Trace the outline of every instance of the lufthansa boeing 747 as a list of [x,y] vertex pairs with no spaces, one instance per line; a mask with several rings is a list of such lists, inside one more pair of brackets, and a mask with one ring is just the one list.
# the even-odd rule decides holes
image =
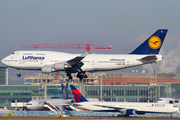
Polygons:
[[166,34],[168,30],[166,29],[159,29],[146,40],[138,47],[132,52],[128,54],[88,54],[87,52],[83,54],[73,54],[61,52],[45,51],[15,51],[11,54],[3,59],[2,60],[1,62],[5,65],[9,67],[16,68],[18,71],[17,76],[19,77],[21,76],[20,71],[20,69],[27,70],[41,70],[43,74],[44,73],[48,73],[47,74],[58,71],[65,71],[70,80],[72,77],[71,73],[77,73],[77,77],[80,79],[87,78],[87,76],[84,72],[97,71],[106,71],[122,69],[124,68],[136,66],[152,63],[155,63],[160,61],[163,59],[162,55],[158,54],[161,47],[165,38]]

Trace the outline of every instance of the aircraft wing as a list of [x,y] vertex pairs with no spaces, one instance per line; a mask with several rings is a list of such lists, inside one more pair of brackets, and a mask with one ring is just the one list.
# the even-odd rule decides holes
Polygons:
[[149,55],[142,58],[136,60],[143,61],[147,61],[156,60],[157,58],[157,56],[155,55]]
[[87,56],[88,52],[85,52],[85,53],[72,59],[67,61],[68,64],[71,65],[75,65],[75,64],[80,62],[81,60]]
[[82,106],[84,105],[78,104],[74,104],[76,103],[72,104],[74,107]]
[[93,105],[96,106],[105,108],[109,108],[117,110],[121,112],[126,111],[124,110],[128,110],[126,108],[113,106],[101,105]]

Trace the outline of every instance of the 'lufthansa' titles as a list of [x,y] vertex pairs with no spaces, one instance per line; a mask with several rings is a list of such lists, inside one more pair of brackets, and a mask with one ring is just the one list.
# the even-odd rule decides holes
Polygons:
[[110,59],[110,61],[125,61],[125,59]]
[[23,56],[22,59],[25,60],[44,60],[45,58],[46,57],[42,57],[30,56]]

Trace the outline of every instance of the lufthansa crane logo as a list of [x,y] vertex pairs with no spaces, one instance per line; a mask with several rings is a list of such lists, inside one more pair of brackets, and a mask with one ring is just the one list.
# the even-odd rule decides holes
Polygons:
[[153,36],[149,39],[148,43],[150,48],[154,49],[158,49],[161,45],[161,39],[157,36]]

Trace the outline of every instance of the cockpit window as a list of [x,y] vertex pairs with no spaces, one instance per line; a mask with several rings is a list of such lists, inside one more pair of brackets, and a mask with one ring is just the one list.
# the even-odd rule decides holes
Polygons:
[[178,106],[174,106],[172,107],[176,107]]
[[14,52],[11,54],[16,54]]
[[163,101],[163,99],[159,99],[158,101]]
[[33,105],[30,103],[26,104],[29,105]]

